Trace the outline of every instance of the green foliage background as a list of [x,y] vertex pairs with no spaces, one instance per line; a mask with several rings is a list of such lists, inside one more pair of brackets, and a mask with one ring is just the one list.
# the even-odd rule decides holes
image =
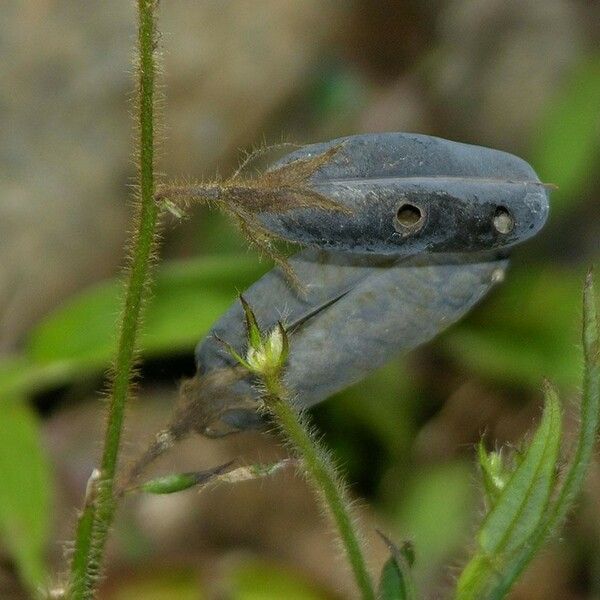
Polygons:
[[[568,247],[574,223],[585,222],[593,212],[600,188],[600,57],[589,54],[569,73],[545,107],[525,154],[543,180],[554,184],[551,219],[541,238],[517,250],[505,282],[469,317],[413,356],[397,361],[314,411],[314,419],[356,488],[398,536],[414,538],[418,553],[414,571],[418,584],[439,576],[440,566],[459,554],[471,537],[474,516],[480,505],[474,482],[472,438],[444,458],[427,451],[445,400],[464,382],[474,382],[478,391],[494,390],[508,412],[541,404],[540,384],[546,375],[560,388],[562,397],[572,398],[580,380],[582,359],[579,344],[581,286],[586,269],[600,258],[596,243],[588,244],[594,250],[563,257],[553,246]],[[55,390],[75,390],[82,381],[96,381],[109,364],[114,348],[114,327],[121,284],[115,276],[75,295],[29,330],[20,352],[0,359],[0,531],[3,543],[30,589],[47,582],[46,549],[50,543],[54,476],[40,439],[43,418],[29,401],[35,395]],[[198,256],[166,260],[159,268],[154,293],[148,308],[142,341],[143,357],[157,361],[191,354],[196,343],[242,290],[270,267],[249,253],[229,225],[218,216],[204,214],[191,246]],[[334,62],[290,103],[289,112],[293,117],[295,103],[304,106],[314,130],[333,135],[347,133],[344,123],[335,123],[334,116],[354,114],[367,94],[364,82],[345,64]],[[242,600],[277,598],[326,598],[329,594],[280,566],[256,559],[231,576],[231,597]],[[169,569],[144,580],[128,582],[113,598],[200,598],[204,584],[187,573]],[[566,532],[567,543],[592,582],[599,582],[598,561],[593,558],[599,547],[586,550]]]

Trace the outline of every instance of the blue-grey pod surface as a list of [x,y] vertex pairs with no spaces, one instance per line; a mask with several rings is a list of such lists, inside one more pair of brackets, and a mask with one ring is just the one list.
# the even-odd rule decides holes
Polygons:
[[497,150],[417,134],[383,133],[353,136],[303,147],[285,157],[273,167],[316,156],[336,146],[340,148],[331,159],[314,173],[310,181],[314,190],[350,209],[353,214],[343,214],[312,208],[301,208],[282,213],[264,213],[260,218],[265,227],[283,238],[304,245],[348,252],[402,255],[406,256],[426,252],[471,252],[508,248],[535,235],[544,224],[548,213],[548,192],[531,167],[520,158]]
[[[289,332],[291,349],[285,375],[286,384],[295,392],[295,402],[301,407],[309,407],[357,381],[398,354],[408,351],[428,341],[459,319],[474,306],[503,275],[508,261],[487,256],[447,256],[425,261],[419,256],[406,260],[340,254],[308,249],[291,258],[291,266],[308,289],[308,294],[300,294],[291,288],[284,274],[278,269],[273,269],[243,293],[254,312],[260,327],[269,331],[281,319]],[[237,301],[213,327],[210,334],[197,348],[198,377],[220,368],[234,366],[235,362],[217,338],[225,340],[243,354],[247,344],[243,310]],[[250,376],[232,387],[232,408],[258,396]],[[234,409],[222,418],[235,428],[245,428],[258,423],[255,413]]]
[[[302,148],[283,158],[278,165],[317,155],[336,145],[340,150],[310,178],[316,191],[352,209],[352,215],[308,209],[258,215],[265,227],[287,239],[312,247],[289,259],[304,291],[293,288],[279,269],[273,269],[243,293],[263,329],[270,330],[280,319],[288,329],[291,348],[285,377],[298,405],[306,408],[353,383],[397,355],[421,345],[462,317],[504,276],[509,248],[535,234],[544,224],[548,210],[548,194],[527,162],[506,153],[420,135],[393,133],[355,136]],[[217,338],[225,340],[243,354],[247,343],[242,307],[237,301],[219,320],[196,351],[198,378],[236,364]],[[257,425],[261,420],[246,402],[259,397],[250,375],[230,386],[231,404],[220,417],[230,428],[243,429]]]

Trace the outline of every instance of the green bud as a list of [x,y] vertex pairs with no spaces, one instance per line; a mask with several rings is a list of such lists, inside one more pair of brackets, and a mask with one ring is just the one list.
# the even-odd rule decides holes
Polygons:
[[232,465],[233,461],[208,470],[196,472],[178,473],[159,477],[145,482],[134,490],[152,494],[169,494],[185,490],[195,486],[202,485],[208,483],[225,471]]
[[258,347],[250,345],[246,357],[245,361],[251,370],[257,374],[261,374],[277,372],[285,365],[289,352],[289,343],[287,334],[281,323],[278,323],[277,327],[272,330],[269,335],[262,339]]
[[286,331],[282,323],[278,322],[276,327],[266,336],[262,333],[257,323],[254,313],[249,305],[241,295],[240,300],[244,309],[248,340],[248,348],[245,357],[241,356],[232,345],[215,335],[216,339],[223,344],[232,357],[240,364],[257,375],[271,374],[276,373],[284,367],[289,354],[289,339]]
[[141,485],[138,489],[143,492],[153,494],[169,494],[185,490],[198,484],[198,480],[197,473],[189,472],[191,473],[184,473],[172,474],[150,480]]
[[512,469],[507,466],[504,461],[501,450],[488,453],[485,449],[483,441],[480,441],[478,448],[478,457],[481,470],[486,497],[489,504],[493,506],[506,485],[512,473]]

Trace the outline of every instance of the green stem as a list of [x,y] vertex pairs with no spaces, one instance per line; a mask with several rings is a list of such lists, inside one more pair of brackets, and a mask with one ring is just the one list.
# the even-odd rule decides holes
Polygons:
[[77,526],[74,547],[74,553],[71,560],[71,579],[69,583],[69,590],[70,594],[73,598],[82,597],[85,589],[85,580],[84,576],[91,544],[94,516],[94,507],[98,472],[95,469],[87,485],[84,509],[79,518]]
[[289,402],[290,395],[277,374],[264,374],[263,379],[269,395],[266,400],[269,410],[275,415],[282,430],[303,462],[306,472],[336,524],[338,532],[363,600],[374,600],[375,596],[372,581],[367,569],[360,542],[355,531],[350,510],[350,504],[344,486],[326,452],[320,445]]
[[138,156],[139,160],[138,175],[139,200],[137,204],[136,229],[132,243],[133,253],[127,276],[126,293],[111,389],[107,423],[99,479],[94,485],[93,501],[87,501],[78,523],[69,584],[69,597],[73,600],[93,598],[102,560],[107,535],[115,514],[114,481],[118,460],[126,404],[130,393],[130,385],[136,357],[136,343],[150,270],[158,220],[158,208],[154,198],[154,131],[155,53],[156,27],[155,20],[156,0],[138,0],[138,46],[139,58],[137,91],[139,123]]

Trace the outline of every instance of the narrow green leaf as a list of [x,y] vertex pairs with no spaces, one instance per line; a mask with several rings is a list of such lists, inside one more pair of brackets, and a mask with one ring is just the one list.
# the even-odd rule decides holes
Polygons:
[[49,533],[51,512],[50,507],[52,480],[49,466],[40,443],[40,433],[36,417],[25,402],[4,400],[0,409],[0,534],[3,544],[15,560],[24,581],[32,591],[46,583],[46,570],[44,562],[44,553]]
[[406,587],[407,585],[402,571],[394,557],[390,557],[383,566],[378,588],[378,598],[381,600],[407,600],[412,597],[408,593]]
[[591,459],[600,424],[600,333],[598,324],[595,289],[593,275],[591,271],[587,275],[584,288],[583,309],[583,327],[584,375],[579,433],[576,449],[567,469],[558,498],[552,510],[549,527],[554,528],[562,523],[576,496],[580,493],[585,475]]
[[414,563],[414,548],[411,542],[404,542],[401,547],[398,547],[380,532],[381,536],[390,550],[391,555],[384,565],[379,581],[378,592],[378,596],[379,600],[416,600],[417,596],[415,587],[411,571],[412,564]]
[[262,334],[253,311],[242,295],[240,295],[239,298],[244,311],[249,345],[253,348],[258,350],[263,346]]
[[576,498],[582,490],[585,475],[589,466],[600,425],[600,333],[598,327],[596,300],[591,270],[587,276],[584,288],[583,315],[583,342],[585,363],[580,423],[576,448],[566,467],[557,497],[549,508],[545,520],[538,528],[529,543],[513,556],[489,594],[490,600],[499,600],[503,598],[547,538],[557,531],[564,521]]
[[527,545],[544,519],[556,477],[561,437],[561,412],[558,397],[554,389],[546,384],[545,391],[545,408],[539,427],[517,467],[482,524],[478,536],[478,550],[461,575],[457,588],[457,596],[460,600],[488,598],[487,591],[501,578],[505,566],[515,552]]
[[252,370],[251,366],[245,358],[241,356],[233,346],[228,342],[224,340],[219,336],[215,334],[213,334],[214,337],[225,349],[234,359],[237,362],[248,370]]
[[283,324],[278,320],[277,326],[282,342],[282,347],[279,359],[283,367],[287,361],[289,354],[290,347],[288,334]]
[[[63,306],[45,318],[31,333],[23,355],[0,361],[0,398],[24,394],[50,386],[67,384],[77,378],[100,372],[108,366],[113,356],[115,327],[123,284],[117,279],[111,279],[85,291],[66,302]],[[265,270],[257,262],[246,257],[224,256],[170,262],[157,269],[156,286],[148,303],[143,334],[140,341],[142,354],[149,357],[167,353],[191,350],[235,298],[237,286],[244,286],[257,278]]]
[[[140,343],[142,352],[147,355],[191,349],[234,299],[236,288],[254,280],[262,271],[257,262],[243,257],[211,257],[168,263],[157,269],[156,283],[146,311],[143,336]],[[104,367],[112,359],[115,325],[119,310],[123,284],[118,278],[97,285],[75,297],[45,319],[31,334],[26,355],[36,362],[44,363],[62,360],[93,361],[97,366]]]
[[542,519],[546,508],[555,478],[561,438],[561,413],[557,392],[548,385],[545,391],[545,410],[539,427],[521,462],[507,483],[496,504],[486,518],[480,530],[479,541],[481,549],[489,555],[513,551],[524,543]]

